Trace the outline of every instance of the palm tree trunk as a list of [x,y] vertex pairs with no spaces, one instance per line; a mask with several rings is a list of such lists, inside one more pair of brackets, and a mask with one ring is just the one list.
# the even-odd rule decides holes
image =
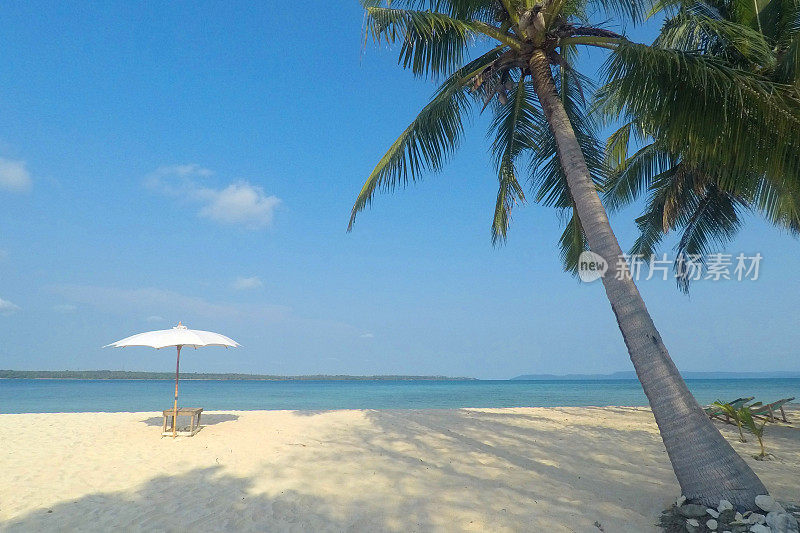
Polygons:
[[561,165],[590,249],[605,259],[609,267],[602,281],[637,374],[647,397],[683,494],[691,501],[715,507],[721,499],[726,499],[742,510],[755,508],[755,496],[768,493],[753,471],[722,436],[691,394],[668,353],[624,261],[620,261],[623,255],[596,190],[569,118],[556,91],[548,59],[543,51],[536,50],[530,62],[534,87],[555,139]]

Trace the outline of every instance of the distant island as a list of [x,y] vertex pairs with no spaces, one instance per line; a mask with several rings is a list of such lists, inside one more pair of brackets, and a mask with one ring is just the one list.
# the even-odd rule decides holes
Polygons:
[[[337,381],[451,381],[474,380],[476,378],[460,377],[434,376],[386,375],[364,376],[342,375],[305,375],[291,376],[227,373],[180,373],[181,380],[249,380],[272,381],[312,381],[316,380]],[[30,371],[0,370],[0,379],[100,379],[105,380],[118,379],[143,380],[174,379],[176,374],[168,372],[148,372],[103,370],[81,371],[70,370],[58,371]]]
[[[765,372],[690,372],[680,372],[684,379],[775,379],[800,378],[800,372],[779,371]],[[622,371],[608,374],[567,374],[563,375],[549,374],[532,374],[522,375],[512,378],[512,380],[546,381],[559,380],[619,380],[638,379],[634,371]]]

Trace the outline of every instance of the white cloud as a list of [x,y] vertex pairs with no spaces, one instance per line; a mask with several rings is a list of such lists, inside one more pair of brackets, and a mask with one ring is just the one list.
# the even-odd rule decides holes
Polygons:
[[[315,318],[299,315],[288,306],[263,302],[220,301],[158,288],[121,288],[90,285],[52,285],[45,288],[49,293],[60,296],[63,301],[77,305],[81,313],[102,313],[106,322],[119,324],[118,333],[97,331],[98,341],[105,344],[114,339],[106,335],[117,338],[146,329],[164,329],[176,325],[180,319],[188,328],[216,331],[228,335],[257,352],[251,352],[257,359],[266,345],[276,354],[290,353],[300,339],[309,339],[313,346],[320,346],[320,356],[340,356],[358,344],[364,349],[369,341],[358,341],[358,336],[366,330],[337,319]],[[143,326],[135,327],[136,323],[147,317],[152,321],[151,327]],[[278,355],[270,364],[283,364]]]
[[[200,317],[204,319],[240,319],[244,317],[257,316],[266,321],[280,320],[290,311],[286,306],[262,304],[244,305],[211,302],[202,298],[156,288],[128,289],[82,285],[60,285],[52,288],[53,292],[71,301],[105,312],[121,315],[131,314],[148,317],[149,321],[155,322],[160,319],[176,323],[189,317]],[[158,309],[158,315],[152,313]]]
[[20,192],[29,190],[32,184],[32,180],[30,174],[27,169],[25,161],[0,158],[0,188]]
[[234,289],[239,290],[247,290],[260,288],[264,286],[263,280],[255,276],[253,277],[239,277],[234,281],[232,285]]
[[271,225],[276,207],[282,202],[275,196],[267,196],[261,187],[252,185],[244,181],[241,181],[230,185],[223,190],[205,189],[199,191],[209,202],[200,210],[200,215],[216,221],[228,224],[241,225],[249,229],[262,229]]
[[255,230],[269,227],[273,220],[275,211],[282,201],[274,195],[267,195],[263,189],[246,181],[238,181],[218,190],[202,183],[203,179],[213,175],[213,171],[193,164],[161,167],[151,174],[146,181],[147,186],[164,194],[185,199],[201,205],[199,212],[200,216],[225,224],[236,225]]
[[10,301],[4,300],[0,297],[0,315],[8,315],[12,314],[20,309],[20,307]]
[[207,177],[213,175],[213,171],[207,169],[195,164],[187,164],[183,165],[177,165],[160,167],[155,173],[167,176],[172,174],[180,176],[196,176]]
[[361,333],[360,338],[369,339],[373,338],[376,336],[372,333],[367,332],[367,333],[362,334]]
[[52,305],[52,309],[57,312],[66,313],[71,313],[77,311],[77,306],[70,304],[58,304],[53,306]]

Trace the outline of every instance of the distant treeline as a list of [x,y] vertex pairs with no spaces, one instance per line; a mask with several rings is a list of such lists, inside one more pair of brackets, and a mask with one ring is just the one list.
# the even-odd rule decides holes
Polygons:
[[[742,372],[728,372],[724,371],[714,372],[707,372],[685,371],[680,373],[684,379],[795,379],[800,378],[800,372],[784,371]],[[512,380],[544,381],[563,380],[634,380],[638,378],[634,371],[621,371],[609,374],[566,374],[562,375],[548,374],[533,374],[523,375],[512,378]]]
[[[437,376],[416,376],[394,375],[361,376],[341,375],[310,375],[290,376],[226,373],[181,373],[181,379],[215,380],[263,380],[268,381],[319,380],[342,381],[414,381],[418,380],[437,381],[472,380],[476,378]],[[168,372],[147,372],[106,370],[80,371],[67,370],[63,371],[28,371],[0,370],[0,379],[174,379],[175,374]]]

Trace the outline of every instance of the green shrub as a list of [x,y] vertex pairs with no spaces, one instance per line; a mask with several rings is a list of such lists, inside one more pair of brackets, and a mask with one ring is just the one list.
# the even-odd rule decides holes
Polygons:
[[759,425],[754,418],[749,407],[744,406],[738,410],[738,415],[741,420],[741,422],[758,440],[760,447],[760,454],[756,458],[763,459],[766,455],[763,439],[764,429],[766,423],[766,419]]

